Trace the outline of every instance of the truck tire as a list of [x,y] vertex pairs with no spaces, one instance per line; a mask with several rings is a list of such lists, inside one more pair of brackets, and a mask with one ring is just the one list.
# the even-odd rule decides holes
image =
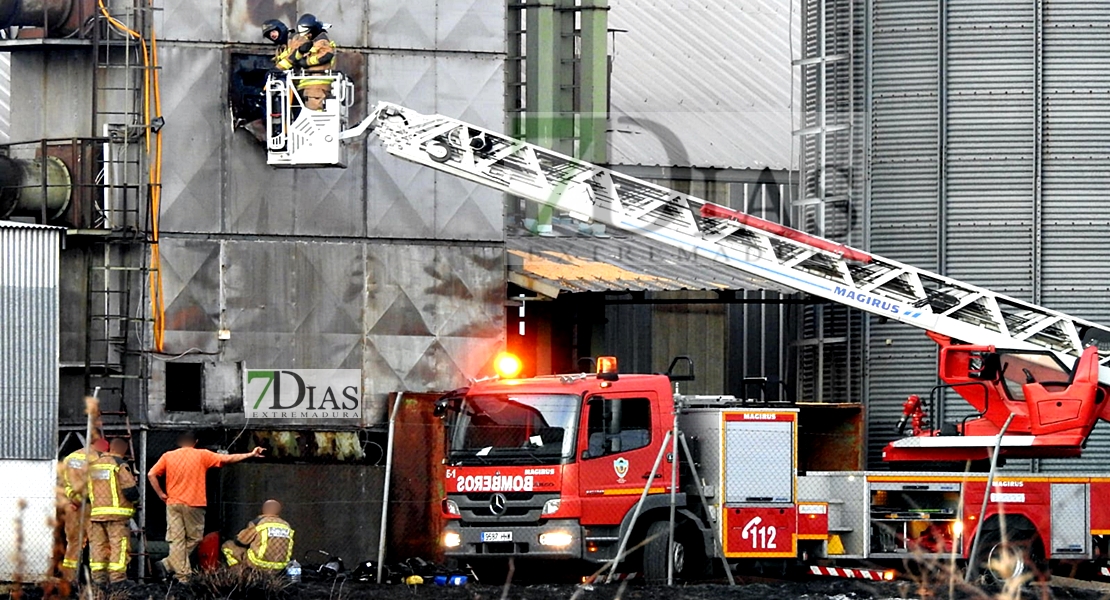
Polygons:
[[1005,584],[1022,579],[1033,580],[1043,568],[1043,546],[1036,532],[1023,529],[1008,530],[1006,540],[999,529],[989,529],[982,533],[983,537],[976,560],[981,576],[987,580]]
[[[650,525],[646,534],[648,541],[643,550],[643,574],[646,581],[656,583],[667,581],[669,521],[657,521]],[[702,567],[700,557],[702,552],[687,527],[676,523],[674,544],[671,549],[674,559],[674,576],[676,580],[692,580]]]

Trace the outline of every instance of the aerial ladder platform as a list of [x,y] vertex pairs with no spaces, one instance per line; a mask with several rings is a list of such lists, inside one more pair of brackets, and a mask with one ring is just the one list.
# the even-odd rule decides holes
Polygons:
[[[334,135],[335,128],[325,128],[333,141],[315,143],[320,157],[304,151],[295,161],[283,156],[282,166],[323,166],[339,152],[333,147],[372,131],[389,154],[564,212],[579,221],[601,223],[733,268],[751,277],[922,329],[941,346],[939,378],[980,412],[951,427],[925,428],[924,402],[906,402],[906,417],[915,423],[913,434],[887,445],[887,460],[958,460],[986,458],[997,441],[1003,456],[1023,457],[1076,456],[1099,418],[1110,421],[1110,356],[1100,357],[1097,343],[1110,341],[1110,328],[730,209],[447,116],[424,114],[383,101],[358,125]],[[300,148],[313,146],[309,139]]]

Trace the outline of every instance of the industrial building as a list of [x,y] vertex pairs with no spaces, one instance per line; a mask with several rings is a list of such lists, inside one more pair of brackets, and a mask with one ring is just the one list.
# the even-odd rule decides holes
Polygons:
[[[802,468],[878,468],[907,394],[928,394],[936,383],[936,345],[919,331],[844,307],[754,283],[730,271],[626,234],[585,226],[471,183],[391,158],[375,144],[351,143],[343,169],[274,169],[243,123],[273,50],[258,32],[265,18],[294,22],[308,5],[267,0],[119,2],[47,0],[38,5],[0,1],[9,34],[0,44],[14,102],[0,103],[6,148],[0,160],[0,218],[66,228],[58,260],[58,362],[55,405],[59,451],[80,446],[86,394],[98,393],[109,433],[133,435],[138,467],[145,471],[185,428],[201,429],[212,445],[264,444],[275,465],[222,473],[209,527],[235,528],[266,493],[286,493],[293,520],[333,516],[305,545],[342,552],[349,563],[376,556],[384,437],[391,394],[448,391],[489,373],[493,356],[506,347],[525,357],[525,374],[575,370],[578,358],[613,353],[629,371],[658,372],[676,355],[692,356],[700,376],[686,392],[775,395],[801,402],[803,443],[834,450]],[[955,0],[909,3],[896,0],[707,0],[699,3],[583,0],[540,2],[342,0],[316,9],[340,48],[339,67],[357,83],[350,112],[357,120],[382,100],[467,121],[754,215],[1098,322],[1110,322],[1103,300],[1110,284],[1095,242],[1110,216],[1096,194],[1110,159],[1103,151],[1110,56],[1104,49],[1105,16],[1081,3],[1014,2],[998,8]],[[243,411],[246,369],[359,371],[357,416],[250,420]],[[1010,460],[1014,471],[1110,470],[1110,428],[1100,422],[1082,459]],[[164,527],[161,506],[152,496],[142,517],[153,552]],[[958,421],[971,409],[953,395],[937,421]]]

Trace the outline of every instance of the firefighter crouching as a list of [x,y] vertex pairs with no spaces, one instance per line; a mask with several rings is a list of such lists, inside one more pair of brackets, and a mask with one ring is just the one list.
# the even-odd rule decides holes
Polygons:
[[263,503],[261,515],[250,522],[235,538],[224,543],[222,549],[227,564],[234,568],[251,568],[266,572],[278,572],[285,569],[292,556],[294,541],[294,532],[289,523],[280,518],[282,506],[278,500],[270,499]]
[[128,449],[128,443],[122,437],[111,440],[109,452],[100,457],[89,466],[89,502],[91,506],[89,527],[90,565],[93,581],[99,583],[124,581],[127,577],[126,570],[130,559],[129,550],[130,529],[128,524],[133,515],[140,493],[134,476],[124,457]]
[[[298,81],[297,87],[302,97],[305,108],[318,111],[324,109],[324,102],[330,91],[331,79],[313,79],[310,75],[314,73],[323,73],[333,70],[337,46],[329,38],[326,32],[329,25],[322,23],[313,14],[305,14],[298,19],[296,36],[289,42],[289,47],[295,50],[293,54],[293,66],[302,70],[306,76]],[[278,63],[280,69],[282,64]]]
[[90,449],[80,449],[69,454],[59,463],[58,478],[57,519],[63,529],[65,541],[65,551],[60,566],[61,578],[71,582],[76,581],[81,552],[87,542],[87,538],[82,530],[89,518],[90,507],[86,501],[88,466],[100,457],[100,452],[106,452],[109,448],[107,443],[103,438],[95,440]]

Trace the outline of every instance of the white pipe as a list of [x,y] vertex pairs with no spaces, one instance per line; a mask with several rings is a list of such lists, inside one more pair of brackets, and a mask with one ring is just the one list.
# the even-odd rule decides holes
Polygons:
[[669,516],[667,576],[667,585],[672,586],[674,582],[674,551],[676,507],[676,492],[678,481],[678,448],[679,438],[678,415],[675,411],[672,436],[671,465],[671,480]]
[[395,424],[401,401],[403,396],[403,392],[397,392],[392,412],[389,418],[385,476],[381,514],[379,540],[377,558],[377,566],[376,581],[380,583],[383,575],[385,548],[386,543],[388,510],[395,429]]

